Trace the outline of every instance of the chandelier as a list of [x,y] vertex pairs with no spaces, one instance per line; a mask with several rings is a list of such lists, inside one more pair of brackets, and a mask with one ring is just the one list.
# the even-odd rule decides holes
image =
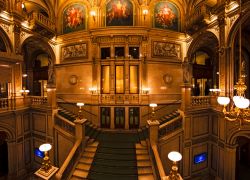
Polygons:
[[[226,109],[227,106],[230,102],[230,98],[228,97],[218,97],[217,100],[219,104],[224,106],[223,111],[224,116],[225,114],[225,119],[229,120],[230,121],[239,121],[239,125],[241,128],[241,126],[244,121],[246,122],[250,122],[250,118],[249,99],[248,100],[245,96],[245,92],[247,88],[247,86],[245,84],[244,79],[245,75],[242,75],[241,72],[242,60],[241,62],[242,57],[241,52],[241,20],[242,19],[240,19],[239,34],[239,79],[234,88],[236,91],[236,95],[232,97],[233,103],[231,103],[231,107],[230,107],[228,112]],[[240,14],[239,19],[240,17],[241,18],[241,1],[239,3],[239,8]]]

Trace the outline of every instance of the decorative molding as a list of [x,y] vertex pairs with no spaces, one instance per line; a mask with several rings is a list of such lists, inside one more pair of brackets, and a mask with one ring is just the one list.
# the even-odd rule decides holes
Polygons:
[[7,34],[11,33],[10,32],[10,26],[6,24],[0,23],[0,25]]

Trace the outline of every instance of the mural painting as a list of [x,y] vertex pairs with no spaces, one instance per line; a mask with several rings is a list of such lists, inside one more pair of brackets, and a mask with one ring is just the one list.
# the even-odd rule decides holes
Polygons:
[[70,6],[69,6],[64,10],[63,15],[63,33],[68,33],[76,31],[85,29],[86,14],[86,10],[84,6],[79,4],[74,4]]
[[133,4],[128,0],[111,0],[106,6],[106,26],[133,26]]
[[178,10],[175,5],[169,2],[160,2],[156,4],[154,10],[154,26],[157,28],[167,29],[177,31],[179,31],[179,14]]
[[153,56],[156,57],[175,57],[179,59],[181,58],[181,48],[180,44],[177,44],[169,42],[160,42],[154,41],[153,44]]
[[87,43],[82,43],[78,44],[74,44],[63,46],[61,50],[62,54],[62,60],[70,59],[74,59],[87,58]]

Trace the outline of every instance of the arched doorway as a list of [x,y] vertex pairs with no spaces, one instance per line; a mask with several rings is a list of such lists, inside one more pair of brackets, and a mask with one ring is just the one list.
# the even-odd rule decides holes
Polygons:
[[218,88],[219,83],[218,70],[219,72],[218,53],[218,49],[217,51],[218,44],[218,40],[217,38],[213,33],[209,32],[204,32],[204,33],[195,38],[190,47],[188,51],[188,58],[193,65],[192,76],[192,95],[195,96],[205,96],[209,95],[209,89],[214,88]]
[[0,132],[0,179],[8,175],[8,148],[6,138],[7,140],[7,134],[5,132],[1,131]]
[[30,95],[39,96],[47,96],[47,84],[51,83],[51,81],[49,81],[50,76],[49,76],[51,69],[54,71],[53,66],[54,68],[54,61],[55,57],[53,52],[51,48],[48,43],[40,39],[34,38],[35,37],[31,37],[27,39],[23,42],[22,49],[24,55],[24,59],[23,72],[27,76],[23,80],[23,87],[30,90]]
[[250,139],[249,139],[245,137],[239,137],[237,138],[238,146],[236,152],[236,175],[235,179],[238,180],[248,180],[250,176]]

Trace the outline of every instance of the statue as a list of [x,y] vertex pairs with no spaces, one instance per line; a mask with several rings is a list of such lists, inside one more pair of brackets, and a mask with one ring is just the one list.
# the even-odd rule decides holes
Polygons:
[[190,83],[190,79],[192,71],[192,66],[190,62],[189,62],[187,57],[185,57],[183,63],[182,62],[183,76],[183,82],[186,83]]
[[54,86],[55,84],[55,78],[54,65],[51,59],[49,57],[48,62],[48,84]]

